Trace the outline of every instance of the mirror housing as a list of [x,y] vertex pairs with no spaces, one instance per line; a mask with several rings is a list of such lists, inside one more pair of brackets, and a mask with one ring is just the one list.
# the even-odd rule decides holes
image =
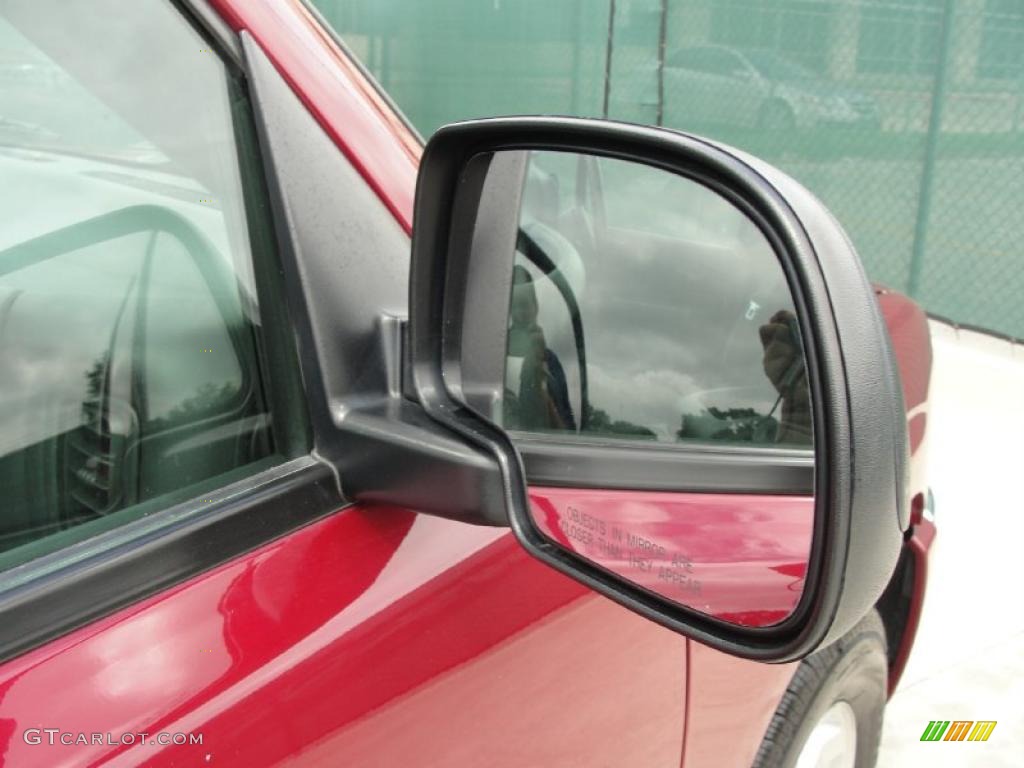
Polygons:
[[[519,541],[535,557],[642,615],[722,651],[764,661],[790,661],[840,637],[868,611],[883,591],[896,564],[908,518],[908,443],[899,378],[888,335],[871,287],[849,240],[826,208],[802,186],[778,170],[739,151],[696,137],[665,130],[593,120],[562,118],[503,118],[455,124],[440,129],[428,143],[421,161],[414,222],[407,347],[392,361],[394,387],[385,401],[351,409],[339,422],[369,466],[381,462],[392,469],[385,473],[343,473],[357,482],[345,488],[358,500],[403,504],[429,513],[477,524],[510,525]],[[505,353],[494,341],[505,337],[512,253],[507,243],[515,243],[523,172],[513,161],[518,151],[567,151],[632,161],[690,178],[722,195],[755,222],[778,256],[793,294],[812,394],[815,463],[813,540],[801,600],[788,618],[770,626],[738,626],[669,601],[555,544],[531,520],[525,463],[508,433],[483,414],[493,393],[479,386]],[[698,490],[726,493],[743,488],[743,474],[708,459],[715,484]],[[391,331],[390,348],[401,347]]]

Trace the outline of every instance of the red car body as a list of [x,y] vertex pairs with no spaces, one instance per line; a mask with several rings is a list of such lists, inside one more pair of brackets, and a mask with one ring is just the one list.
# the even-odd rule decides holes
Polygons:
[[[0,665],[0,762],[9,765],[269,765],[684,765],[689,768],[750,765],[795,665],[767,665],[727,656],[661,628],[531,559],[507,530],[473,527],[395,508],[352,506]],[[347,55],[298,1],[215,0],[212,4],[233,29],[251,34],[313,115],[406,231],[410,231],[420,143]],[[916,633],[934,527],[923,513],[927,493],[923,465],[931,352],[923,311],[901,294],[878,291],[902,371],[911,438],[914,518],[903,565],[913,586],[906,610],[893,619],[901,634],[891,662],[890,691],[896,685]],[[143,746],[108,740],[107,734],[202,733],[202,743]],[[561,491],[533,490],[536,498],[556,499]]]

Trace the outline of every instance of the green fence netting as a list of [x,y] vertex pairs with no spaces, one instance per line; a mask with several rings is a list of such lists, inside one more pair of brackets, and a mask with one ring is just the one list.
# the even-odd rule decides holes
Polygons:
[[708,135],[764,157],[802,181],[830,206],[854,240],[872,279],[908,292],[934,314],[1017,338],[1024,333],[1024,0],[401,0],[316,0],[315,5],[425,136],[451,120],[490,115],[537,113],[600,116],[677,128]]

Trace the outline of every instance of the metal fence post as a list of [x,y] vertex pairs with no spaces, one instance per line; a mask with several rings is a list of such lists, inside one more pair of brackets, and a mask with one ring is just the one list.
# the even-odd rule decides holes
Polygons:
[[925,249],[930,219],[938,140],[941,132],[943,115],[948,86],[955,8],[955,0],[946,0],[943,13],[939,59],[932,99],[924,161],[919,194],[918,210],[907,287],[907,294],[917,299],[924,262]]
[[574,17],[575,29],[572,52],[572,59],[571,63],[572,71],[570,89],[570,112],[574,115],[579,115],[581,111],[580,106],[580,92],[582,79],[581,72],[581,64],[583,40],[583,23],[582,0],[576,0]]
[[609,0],[609,10],[606,52],[603,104],[603,116],[606,120],[609,116],[609,109],[612,67],[613,47],[614,25],[615,9],[616,5],[615,0]]
[[657,115],[657,125],[662,127],[664,115],[664,79],[665,57],[668,14],[668,0],[661,0],[661,13],[659,31],[657,77],[658,94]]

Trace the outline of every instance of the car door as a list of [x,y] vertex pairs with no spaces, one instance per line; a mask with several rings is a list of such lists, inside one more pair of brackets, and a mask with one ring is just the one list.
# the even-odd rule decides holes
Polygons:
[[[204,3],[140,0],[134,4],[5,2],[0,17],[1,42],[14,55],[49,73],[46,83],[9,91],[0,108],[0,346],[5,364],[0,375],[0,483],[6,500],[0,530],[0,760],[9,765],[190,764],[678,765],[682,753],[686,692],[686,641],[531,560],[506,530],[457,524],[402,508],[350,504],[345,493],[353,473],[375,471],[331,432],[331,408],[369,374],[382,312],[404,310],[408,241],[390,199],[368,184],[365,170],[408,162],[406,155],[358,154],[373,99],[350,84],[334,104],[347,103],[351,136],[329,135],[289,86],[323,64],[314,46],[301,55],[295,39],[312,33],[299,13],[284,17],[274,66],[251,36],[236,34]],[[256,3],[223,11],[236,28],[243,14],[288,13]],[[379,147],[397,150],[380,128]]]

